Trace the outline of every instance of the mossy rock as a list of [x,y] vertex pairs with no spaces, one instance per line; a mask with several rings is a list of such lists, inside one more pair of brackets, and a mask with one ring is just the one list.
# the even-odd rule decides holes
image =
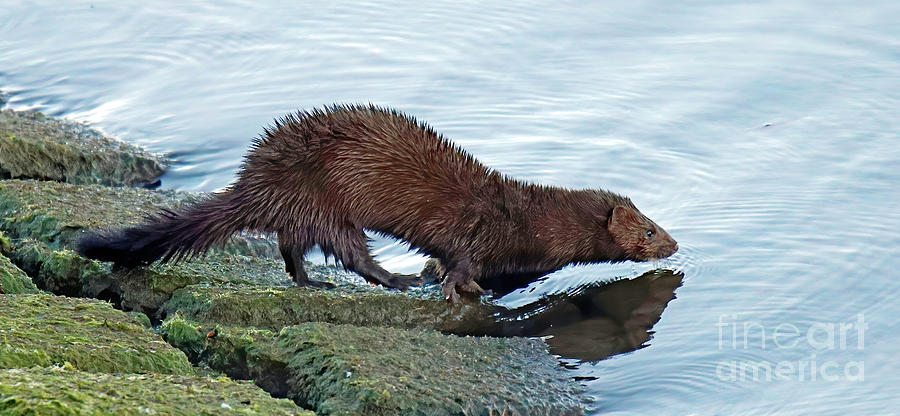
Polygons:
[[324,322],[362,326],[433,329],[451,333],[469,333],[494,323],[493,316],[501,308],[483,304],[451,304],[442,299],[439,289],[412,289],[407,293],[383,290],[378,288],[341,286],[330,290],[290,287],[268,287],[237,285],[219,286],[195,285],[178,290],[160,311],[165,315],[180,314],[184,317],[195,321],[232,326],[250,326],[278,331],[283,327],[308,322]]
[[193,373],[190,363],[182,352],[171,347],[149,329],[136,322],[135,317],[114,309],[106,302],[46,295],[0,295],[0,368],[22,368],[36,366],[46,367],[66,364],[80,370],[92,372],[189,374]]
[[[54,249],[71,248],[83,230],[93,229],[119,228],[140,223],[149,215],[157,213],[163,209],[177,210],[181,206],[198,201],[204,195],[171,191],[157,191],[129,188],[117,188],[93,185],[78,186],[69,184],[29,180],[0,180],[0,231],[6,231],[8,238],[15,240],[30,239],[42,242]],[[247,235],[240,235],[234,237],[220,252],[273,258],[279,257],[277,246],[271,239]]]
[[202,367],[221,372],[235,379],[250,379],[265,390],[277,397],[288,397],[290,375],[286,372],[287,358],[275,341],[278,332],[263,329],[240,327],[232,327],[204,324],[175,315],[164,322],[159,329],[169,343],[182,351],[194,362]]
[[344,414],[357,411],[370,415],[420,414],[436,415],[556,415],[583,414],[582,406],[576,386],[547,351],[546,345],[541,341],[521,338],[461,337],[430,331],[413,331],[390,328],[367,328],[345,325],[313,323],[284,329],[278,336],[278,346],[290,353],[288,368],[293,378],[291,398],[314,405],[319,414]]
[[13,178],[28,178],[66,182],[76,184],[100,184],[114,186],[155,186],[159,184],[158,178],[165,170],[167,162],[164,158],[147,152],[141,148],[107,136],[83,124],[45,116],[36,112],[19,112],[7,109],[0,111],[0,177]]
[[117,228],[138,223],[147,215],[162,209],[173,209],[196,200],[197,196],[184,193],[160,192],[129,188],[115,188],[93,185],[79,186],[53,182],[7,180],[0,182],[0,231],[5,232],[14,247],[8,256],[43,289],[66,295],[96,297],[109,300],[127,309],[133,309],[153,315],[175,290],[192,284],[229,282],[267,285],[289,285],[290,281],[283,271],[283,263],[277,257],[277,245],[268,238],[249,236],[234,236],[224,249],[210,251],[208,256],[193,261],[128,270],[113,270],[108,263],[102,263],[80,257],[72,250],[81,231],[87,229]]
[[39,287],[57,294],[97,298],[110,301],[120,308],[139,311],[155,317],[159,308],[180,288],[200,283],[209,284],[227,284],[231,283],[266,286],[291,284],[284,272],[282,262],[278,260],[220,253],[213,254],[201,260],[171,264],[154,264],[148,267],[132,269],[115,269],[109,264],[87,259],[68,249],[53,250],[39,242],[26,241],[11,255],[14,261],[33,277]]
[[442,334],[436,331],[310,323],[287,327],[277,331],[208,325],[174,316],[160,327],[169,342],[184,350],[198,362],[237,378],[251,378],[268,391],[286,395],[305,407],[313,408],[319,414],[406,415],[577,415],[583,413],[582,390],[547,352],[547,347],[542,341],[522,338],[462,337]]
[[209,377],[151,374],[102,374],[82,372],[68,368],[44,368],[0,370],[0,414],[12,416],[19,415],[129,415],[133,414],[168,415],[296,415],[315,416],[312,412],[301,409],[289,400],[273,398],[249,382],[233,381],[225,377],[213,378]]
[[0,254],[6,254],[12,251],[14,248],[10,240],[3,231],[0,231]]
[[36,287],[32,281],[22,270],[17,267],[4,255],[0,254],[0,294],[12,294],[35,293],[40,293],[40,290]]

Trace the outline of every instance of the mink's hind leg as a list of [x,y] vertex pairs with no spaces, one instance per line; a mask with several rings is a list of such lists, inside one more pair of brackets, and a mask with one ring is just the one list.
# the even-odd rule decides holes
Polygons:
[[320,247],[327,253],[332,254],[341,261],[344,267],[357,273],[369,282],[403,290],[410,286],[421,286],[421,280],[415,275],[392,273],[381,267],[371,256],[368,249],[366,236],[361,229],[346,227],[336,232],[333,239],[327,243],[319,242]]
[[304,258],[306,253],[312,246],[311,242],[305,241],[300,241],[296,238],[287,237],[287,233],[278,232],[279,249],[285,263],[285,269],[297,286],[302,286],[322,288],[334,288],[333,284],[325,282],[310,280],[304,268]]

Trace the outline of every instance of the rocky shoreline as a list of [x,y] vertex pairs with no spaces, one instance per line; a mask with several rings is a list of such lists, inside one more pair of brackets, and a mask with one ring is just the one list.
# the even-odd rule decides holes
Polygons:
[[161,208],[175,208],[202,195],[144,189],[156,186],[168,163],[164,158],[104,135],[85,126],[29,112],[1,111],[0,116],[0,397],[0,414],[65,414],[126,413],[173,414],[551,415],[582,414],[586,404],[581,387],[558,363],[542,339],[459,336],[480,325],[489,325],[498,308],[486,304],[448,305],[434,285],[402,293],[369,286],[357,276],[329,266],[307,266],[312,278],[336,283],[337,288],[329,291],[291,287],[273,241],[261,236],[239,235],[207,257],[175,265],[158,265],[136,270],[121,270],[78,256],[71,248],[82,230],[133,224]]

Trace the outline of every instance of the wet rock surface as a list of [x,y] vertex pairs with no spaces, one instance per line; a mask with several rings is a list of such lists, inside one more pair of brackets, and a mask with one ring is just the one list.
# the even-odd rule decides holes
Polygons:
[[205,377],[188,375],[146,374],[122,374],[90,373],[64,368],[53,367],[47,368],[12,369],[0,370],[0,415],[123,415],[132,414],[187,415],[302,415],[314,416],[313,412],[301,409],[289,400],[275,399],[249,382],[232,381],[226,377]]
[[88,299],[77,299],[51,295],[8,295],[0,295],[0,415],[30,415],[131,414],[140,409],[139,413],[162,414],[300,414],[305,412],[290,401],[274,399],[250,383],[233,381],[227,377],[199,375],[183,353],[165,342],[148,327],[149,322],[145,316],[117,311],[105,302]]
[[128,314],[114,309],[107,303],[101,301],[48,295],[8,295],[0,297],[0,367],[11,368],[43,367],[67,364],[79,370],[93,372],[106,372],[184,374],[192,373],[191,365],[183,354],[166,343],[149,329],[139,324]]
[[361,287],[340,287],[334,291],[292,287],[269,287],[232,285],[222,286],[196,285],[177,290],[171,299],[163,306],[162,311],[165,315],[171,316],[177,313],[184,317],[201,322],[234,326],[242,325],[274,330],[287,326],[310,322],[323,322],[364,326],[390,327],[406,329],[433,329],[448,333],[465,333],[493,322],[492,314],[499,308],[480,304],[450,304],[439,297],[439,289],[435,287],[415,293],[405,293]]
[[147,215],[162,209],[173,209],[196,200],[197,196],[185,193],[152,191],[140,189],[85,185],[81,186],[55,182],[27,180],[0,180],[0,230],[7,234],[11,247],[7,256],[31,277],[39,288],[59,294],[99,298],[110,301],[124,309],[141,311],[155,318],[156,312],[174,291],[186,286],[203,282],[257,284],[270,286],[290,284],[280,259],[272,259],[277,249],[273,242],[265,238],[249,236],[234,236],[225,248],[213,251],[206,257],[193,261],[128,270],[115,270],[109,265],[80,257],[73,250],[78,237],[83,230],[121,227],[138,223]]
[[34,293],[39,293],[40,291],[26,274],[12,263],[9,259],[0,253],[0,294],[11,294]]
[[237,378],[251,378],[273,394],[291,398],[299,404],[315,409],[318,414],[357,414],[390,415],[399,414],[466,415],[515,414],[522,415],[581,414],[582,401],[567,374],[561,370],[542,341],[522,338],[462,337],[442,334],[436,331],[342,325],[314,322],[285,327],[277,331],[244,327],[227,327],[190,321],[177,315],[165,322],[160,330],[169,342],[188,353],[194,361]]
[[50,117],[32,111],[20,112],[7,109],[0,111],[0,178],[30,178],[59,181],[77,184],[100,184],[114,186],[136,186],[153,187],[159,184],[158,177],[164,172],[167,162],[163,157],[146,152],[138,147],[107,136],[102,133],[83,124]]

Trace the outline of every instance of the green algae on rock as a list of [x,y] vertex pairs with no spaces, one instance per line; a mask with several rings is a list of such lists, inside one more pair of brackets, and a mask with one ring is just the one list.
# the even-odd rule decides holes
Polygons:
[[434,329],[451,333],[469,333],[476,329],[493,323],[492,315],[500,308],[482,304],[450,304],[439,297],[430,298],[417,298],[394,291],[371,290],[366,287],[359,288],[341,287],[331,290],[320,290],[302,287],[218,286],[197,285],[186,287],[176,292],[160,311],[165,315],[171,315],[177,312],[186,318],[206,323],[237,326],[253,326],[277,331],[283,327],[308,322],[323,322],[364,326]]
[[52,250],[42,243],[34,241],[25,241],[11,256],[22,268],[33,276],[34,281],[39,287],[57,294],[98,298],[110,301],[126,309],[139,311],[153,315],[174,292],[183,287],[200,283],[209,284],[237,283],[247,285],[287,285],[291,282],[283,272],[281,261],[220,253],[211,254],[201,261],[184,262],[176,264],[155,264],[145,268],[127,269],[113,269],[110,265],[87,259],[68,249]]
[[144,373],[189,374],[193,373],[190,363],[182,352],[171,347],[149,329],[134,322],[134,318],[126,313],[114,309],[106,302],[46,295],[0,295],[0,368],[46,367],[67,364],[82,371],[120,373]]
[[32,281],[22,270],[17,267],[6,257],[0,253],[0,294],[12,294],[35,293],[40,293],[40,290],[36,287]]
[[29,238],[44,242],[55,248],[71,246],[82,229],[89,228],[117,227],[134,224],[161,208],[173,208],[185,202],[187,196],[177,192],[159,192],[129,188],[117,188],[98,186],[84,186],[32,180],[0,180],[0,223],[10,238],[16,239]]
[[0,111],[0,177],[13,178],[31,178],[81,184],[99,184],[115,186],[156,186],[168,163],[160,156],[149,153],[134,145],[106,136],[102,133],[83,124],[51,117],[35,112],[19,112],[7,109]]
[[174,291],[188,285],[205,282],[232,282],[248,284],[287,285],[290,281],[283,271],[282,261],[271,258],[277,255],[277,245],[266,238],[250,236],[234,236],[223,250],[214,250],[202,260],[127,270],[112,270],[110,265],[79,257],[72,249],[82,229],[123,227],[140,222],[142,218],[161,209],[172,209],[197,199],[193,194],[86,185],[80,186],[54,182],[0,180],[0,230],[7,233],[14,247],[9,257],[33,278],[38,287],[60,294],[95,297],[111,300],[125,308],[153,314]]
[[279,334],[278,345],[291,354],[288,368],[293,378],[290,396],[299,401],[314,404],[319,414],[341,414],[349,409],[371,415],[417,414],[442,415],[487,415],[491,414],[546,415],[582,414],[582,403],[577,395],[579,389],[550,354],[542,341],[522,338],[462,337],[441,334],[435,331],[412,331],[389,328],[365,328],[348,325],[312,323],[287,328]]
[[286,370],[287,358],[274,341],[278,332],[263,329],[202,324],[176,315],[163,322],[160,331],[170,344],[182,350],[193,362],[216,371],[220,371],[233,378],[254,380],[256,384],[277,397],[286,397],[290,389],[289,384],[290,375]]
[[[54,249],[71,248],[82,230],[116,228],[138,224],[147,216],[158,212],[163,209],[177,209],[185,204],[197,201],[203,195],[171,191],[154,191],[141,189],[108,187],[95,185],[74,185],[62,183],[30,180],[1,180],[0,185],[0,231],[6,231],[9,238],[18,239],[28,238],[44,242]],[[246,235],[236,235],[220,252],[272,258],[279,258],[277,244],[268,238]]]
[[0,230],[0,254],[5,254],[11,252],[14,248],[11,242],[7,236]]
[[583,403],[579,397],[581,389],[547,352],[547,346],[541,341],[521,338],[460,337],[434,331],[310,323],[286,327],[277,332],[258,329],[205,325],[176,315],[165,322],[161,329],[170,343],[186,351],[196,360],[236,378],[252,378],[263,388],[277,395],[285,395],[323,415],[338,414],[392,415],[399,414],[460,415],[514,414],[519,415],[582,414]]
[[22,415],[81,415],[156,414],[193,416],[198,415],[296,415],[315,416],[312,412],[301,409],[289,400],[273,398],[249,382],[233,381],[224,377],[217,378],[179,375],[145,374],[106,374],[88,373],[66,368],[52,367],[50,368],[14,369],[0,370],[0,414],[13,416]]

